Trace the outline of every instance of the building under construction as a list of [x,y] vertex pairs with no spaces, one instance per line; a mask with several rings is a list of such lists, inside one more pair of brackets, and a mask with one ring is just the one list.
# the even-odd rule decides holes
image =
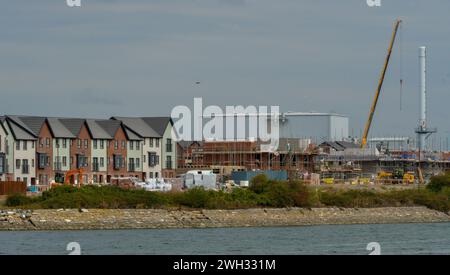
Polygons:
[[228,141],[216,142],[212,141],[208,142],[183,142],[179,144],[178,155],[178,162],[179,172],[195,169],[211,169],[218,174],[225,175],[229,175],[232,171],[253,170],[286,170],[295,173],[304,173],[313,171],[314,167],[313,161],[316,153],[313,145],[302,139],[281,139],[279,149],[275,152],[265,152],[261,150],[261,143],[252,141],[240,141],[232,142]]

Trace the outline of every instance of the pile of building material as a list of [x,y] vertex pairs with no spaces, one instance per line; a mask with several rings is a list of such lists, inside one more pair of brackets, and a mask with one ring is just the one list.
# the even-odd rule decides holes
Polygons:
[[172,190],[172,184],[170,183],[165,182],[164,179],[148,179],[144,182],[138,182],[140,181],[135,182],[135,187],[137,188],[141,188],[147,191],[154,191],[167,192]]
[[207,190],[216,190],[217,188],[217,175],[212,172],[213,171],[207,170],[192,170],[187,172],[184,176],[184,184],[187,189],[190,189],[198,187],[202,187]]

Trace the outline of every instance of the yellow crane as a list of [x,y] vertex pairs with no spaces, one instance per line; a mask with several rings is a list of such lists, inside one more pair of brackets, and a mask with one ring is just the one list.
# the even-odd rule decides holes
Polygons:
[[361,143],[361,148],[365,148],[367,143],[367,140],[370,129],[377,104],[381,91],[385,76],[388,66],[395,40],[400,24],[402,21],[399,19],[397,19],[394,24],[394,28],[388,51],[383,68],[381,72],[381,74],[378,85],[372,105],[370,110],[369,117],[366,123],[364,132]]

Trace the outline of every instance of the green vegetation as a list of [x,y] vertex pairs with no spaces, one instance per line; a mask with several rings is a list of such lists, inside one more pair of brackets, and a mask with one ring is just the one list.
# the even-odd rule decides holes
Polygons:
[[339,190],[331,188],[322,188],[318,189],[310,188],[297,181],[270,181],[263,175],[259,175],[252,180],[249,189],[235,189],[231,192],[217,191],[210,191],[202,189],[194,189],[183,192],[172,192],[168,193],[150,192],[142,190],[127,190],[112,186],[101,187],[91,186],[85,186],[80,189],[66,186],[56,187],[38,197],[28,197],[21,195],[13,195],[8,197],[6,205],[10,207],[35,208],[47,208],[51,209],[62,208],[193,208],[216,209],[231,209],[261,207],[325,207],[330,206],[350,208],[410,206],[419,205],[446,212],[450,210],[450,176],[434,177],[427,188],[390,191],[384,190],[379,192],[364,190]]
[[430,184],[427,186],[429,190],[436,192],[440,192],[445,188],[450,188],[450,173],[448,173],[441,175],[432,177],[431,180]]

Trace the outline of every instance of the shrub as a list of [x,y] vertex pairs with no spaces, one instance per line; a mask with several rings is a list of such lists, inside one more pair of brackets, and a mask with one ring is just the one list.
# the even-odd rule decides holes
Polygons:
[[32,203],[33,199],[22,194],[14,194],[9,196],[8,195],[6,202],[6,206],[13,207],[27,205]]
[[433,176],[430,181],[430,182],[427,186],[428,189],[434,192],[438,192],[442,191],[442,189],[446,187],[450,187],[450,174],[448,173],[446,174],[437,176]]
[[250,190],[251,190],[256,193],[259,194],[266,192],[270,185],[268,178],[265,174],[259,174],[251,179],[250,186],[249,185]]

